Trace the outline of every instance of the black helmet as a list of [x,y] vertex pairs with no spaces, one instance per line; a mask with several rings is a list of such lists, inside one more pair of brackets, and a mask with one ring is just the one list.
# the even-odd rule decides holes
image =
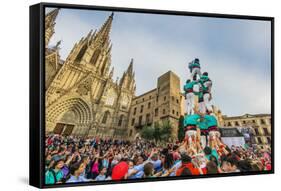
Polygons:
[[194,62],[199,63],[199,59],[197,58],[195,58]]
[[208,76],[208,72],[204,72],[203,74],[204,76]]

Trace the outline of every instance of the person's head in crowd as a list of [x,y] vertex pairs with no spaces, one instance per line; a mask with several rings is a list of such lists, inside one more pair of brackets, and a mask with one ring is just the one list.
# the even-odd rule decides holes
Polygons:
[[86,155],[85,154],[82,158],[82,162],[86,165],[89,164],[90,160],[90,156]]
[[60,148],[59,146],[58,155],[63,155],[65,151],[65,150],[62,145]]
[[144,175],[145,177],[149,177],[153,176],[153,173],[154,169],[153,164],[150,162],[149,162],[145,164],[144,167]]
[[173,147],[173,151],[176,152],[178,151],[179,147],[178,145],[174,145]]
[[102,167],[100,171],[100,175],[105,175],[107,172],[107,168],[106,167]]
[[162,155],[167,155],[169,153],[169,149],[167,148],[163,148],[161,152]]
[[132,160],[128,160],[128,165],[129,169],[132,169],[134,166],[134,161]]
[[238,168],[237,167],[238,163],[237,156],[233,155],[232,156],[226,157],[222,162],[222,170],[227,173],[232,172],[239,172]]
[[167,153],[166,155],[162,155],[163,159],[164,157],[163,163],[163,167],[166,169],[170,169],[173,165],[174,164],[173,155],[172,153]]
[[166,155],[162,154],[160,154],[161,165],[162,164],[166,163],[165,162]]
[[261,171],[261,170],[257,162],[255,162],[251,163],[252,172],[253,171]]
[[209,161],[209,163],[208,161],[206,166],[207,172],[207,174],[215,174],[219,173],[218,170],[217,164],[213,161]]
[[51,154],[47,154],[46,158],[45,159],[45,165],[48,166],[49,166],[52,160],[52,155]]
[[186,154],[182,154],[184,155],[181,155],[181,159],[183,164],[191,163],[192,159],[191,157]]
[[151,160],[155,161],[158,160],[158,155],[159,154],[155,153],[151,156]]
[[137,164],[139,155],[135,154],[134,154],[132,158],[132,160],[135,166]]
[[80,176],[84,171],[86,166],[82,161],[80,162],[75,163],[70,166],[70,174],[76,177]]
[[250,160],[245,160],[247,159],[238,161],[237,166],[240,172],[247,172],[252,171],[252,166]]
[[143,164],[144,160],[142,156],[138,156],[137,159],[136,165],[138,165]]
[[177,161],[178,160],[180,159],[180,155],[178,151],[179,151],[179,146],[178,145],[174,145],[173,148],[173,160]]
[[63,168],[64,164],[64,160],[61,158],[59,159],[54,161],[53,166],[52,168],[55,169],[59,169]]

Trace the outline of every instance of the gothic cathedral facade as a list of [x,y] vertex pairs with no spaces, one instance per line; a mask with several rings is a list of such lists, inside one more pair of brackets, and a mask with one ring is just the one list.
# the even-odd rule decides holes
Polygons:
[[87,36],[82,38],[74,46],[64,62],[60,58],[59,51],[60,41],[53,48],[49,44],[50,39],[54,33],[55,20],[59,12],[59,9],[54,9],[45,16],[45,96],[46,118],[46,133],[57,133],[65,135],[92,136],[119,138],[128,138],[128,122],[130,107],[136,88],[133,67],[133,58],[120,80],[113,81],[113,75],[114,69],[111,65],[111,45],[109,36],[113,19],[113,12],[99,30],[89,32]]

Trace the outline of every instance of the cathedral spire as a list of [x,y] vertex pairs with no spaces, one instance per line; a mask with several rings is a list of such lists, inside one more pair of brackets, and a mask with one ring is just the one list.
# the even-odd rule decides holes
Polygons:
[[87,35],[85,39],[86,39],[88,43],[88,47],[90,45],[92,38],[93,33],[92,35],[93,31],[93,29],[91,29]]
[[50,39],[54,33],[54,27],[56,23],[55,22],[57,16],[59,12],[59,8],[57,8],[51,11],[47,14],[46,13],[45,20],[45,45],[47,46],[50,40]]
[[91,29],[88,33],[86,37],[86,39],[89,39],[92,35],[93,29]]
[[129,75],[133,75],[133,63],[134,61],[132,57],[129,65],[129,66],[127,70],[127,72]]
[[51,11],[47,14],[46,13],[45,20],[45,26],[46,30],[48,28],[53,28],[56,23],[55,22],[57,16],[59,12],[59,8],[57,8]]
[[97,37],[102,39],[103,43],[104,42],[109,39],[109,35],[111,28],[114,14],[112,11],[112,13],[108,18],[105,23],[104,23],[100,29],[97,34]]
[[114,67],[113,66],[110,72],[109,77],[111,79],[112,79],[114,72]]
[[59,12],[60,8],[57,8],[49,12],[46,16],[46,21],[49,21],[54,22]]
[[123,74],[122,79],[121,77],[120,84],[121,86],[126,88],[130,90],[132,90],[133,87],[135,82],[134,76],[133,65],[133,58],[132,58],[129,65],[127,69]]
[[108,75],[109,70],[111,61],[111,45],[109,37],[113,18],[113,13],[112,13],[98,31],[96,31],[90,30],[88,34],[79,41],[76,51],[73,51],[74,55],[73,58],[74,62],[82,64],[90,64],[94,66],[95,67],[95,71],[102,75]]

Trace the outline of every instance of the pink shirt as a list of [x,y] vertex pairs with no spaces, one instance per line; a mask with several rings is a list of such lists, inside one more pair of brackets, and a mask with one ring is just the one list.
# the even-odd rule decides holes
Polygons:
[[99,173],[98,166],[98,162],[95,162],[92,167],[91,172],[96,173],[94,172]]

